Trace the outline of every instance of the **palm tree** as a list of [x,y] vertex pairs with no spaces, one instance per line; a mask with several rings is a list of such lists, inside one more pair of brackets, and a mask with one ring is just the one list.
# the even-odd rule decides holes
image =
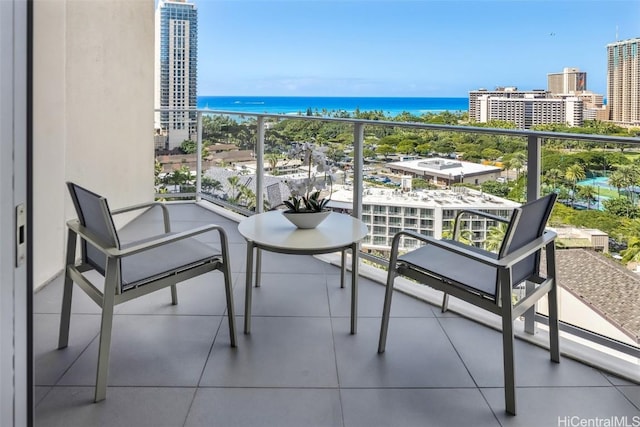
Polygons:
[[223,187],[221,183],[218,181],[208,176],[204,175],[203,174],[201,181],[201,188],[203,192],[206,192],[211,194],[215,194],[216,191],[220,191]]
[[578,191],[578,195],[583,199],[587,201],[587,210],[590,210],[590,206],[592,201],[595,201],[596,193],[596,189],[592,186],[587,185],[585,186],[581,186],[579,190]]
[[[459,229],[459,235],[457,241],[467,245],[473,245],[473,239],[472,241],[473,234],[471,230],[463,228],[463,224]],[[453,235],[454,221],[450,221],[447,229],[442,231],[442,239],[454,239],[455,236]]]
[[271,175],[276,176],[278,175],[277,165],[280,157],[277,153],[271,153],[267,155],[267,160],[269,164],[271,172]]
[[553,190],[555,191],[557,187],[556,184],[557,180],[561,178],[562,176],[562,171],[556,168],[552,168],[552,169],[547,170],[544,175],[547,181],[552,183]]
[[625,178],[624,183],[627,190],[627,195],[633,204],[635,204],[634,195],[634,187],[640,184],[640,168],[634,164],[629,165],[623,165],[619,166],[618,170]]
[[609,175],[608,180],[609,184],[617,188],[618,196],[620,196],[620,189],[626,186],[626,177],[620,170],[616,170]]
[[629,239],[627,249],[621,251],[620,253],[622,256],[622,262],[626,264],[626,263],[631,262],[640,262],[640,238],[634,236]]
[[572,207],[576,197],[576,186],[578,181],[583,179],[587,176],[582,165],[578,163],[568,166],[565,172],[565,178],[572,183],[573,194],[572,197]]
[[511,161],[511,167],[515,169],[517,173],[517,177],[518,179],[520,175],[520,171],[524,166],[527,158],[525,153],[521,151],[512,154]]
[[501,246],[509,224],[500,222],[498,225],[489,227],[487,230],[487,234],[486,238],[484,242],[484,246],[487,251],[497,252]]
[[231,192],[229,199],[232,203],[237,203],[239,198],[239,192],[238,190],[240,186],[239,178],[236,174],[227,178],[230,188],[230,194]]
[[256,204],[256,196],[254,192],[250,188],[246,186],[241,186],[239,189],[239,199],[243,201],[245,206],[249,209],[255,208]]

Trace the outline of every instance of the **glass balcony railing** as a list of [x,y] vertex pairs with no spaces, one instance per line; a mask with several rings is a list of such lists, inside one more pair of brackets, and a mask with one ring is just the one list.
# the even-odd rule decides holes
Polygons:
[[[596,347],[636,365],[640,365],[640,326],[631,314],[637,309],[640,275],[629,270],[609,252],[609,246],[627,260],[637,245],[636,257],[640,262],[640,244],[632,237],[640,234],[639,185],[615,180],[640,164],[640,138],[589,134],[577,134],[313,116],[291,116],[198,110],[196,132],[186,141],[171,141],[169,132],[159,131],[156,136],[156,197],[170,199],[189,198],[208,202],[245,215],[276,208],[291,195],[286,181],[306,171],[300,159],[291,158],[289,151],[293,143],[310,142],[322,147],[330,162],[334,183],[324,192],[330,196],[335,209],[348,212],[366,222],[371,233],[361,244],[366,261],[384,266],[392,236],[400,227],[414,229],[437,238],[447,235],[458,212],[469,207],[508,218],[513,207],[551,191],[559,192],[559,200],[549,225],[560,230],[576,228],[576,224],[587,225],[586,237],[573,237],[570,232],[559,231],[559,283],[562,288],[561,317],[565,337]],[[493,222],[471,218],[464,227],[473,243],[482,246],[497,226]],[[400,162],[393,151],[403,145],[419,155],[419,160]],[[478,166],[470,168],[459,167],[460,156]],[[402,245],[407,251],[420,243],[406,238]],[[545,308],[540,306],[539,323],[544,328]],[[594,266],[604,266],[591,278],[587,277]],[[596,283],[601,274],[608,278],[606,282]],[[575,263],[588,263],[589,270]]]

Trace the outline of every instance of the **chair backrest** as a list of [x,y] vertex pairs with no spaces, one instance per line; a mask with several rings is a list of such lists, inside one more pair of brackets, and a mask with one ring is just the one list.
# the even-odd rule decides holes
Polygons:
[[279,182],[266,186],[267,198],[267,202],[268,200],[270,210],[274,210],[283,205],[283,200]]
[[[120,248],[120,244],[116,230],[108,204],[105,198],[71,182],[66,182],[77,213],[80,223],[100,241],[104,246],[111,247]],[[83,262],[87,263],[104,275],[106,268],[106,256],[100,251],[92,245],[82,239],[82,254]]]
[[[524,246],[542,235],[551,212],[557,196],[554,192],[548,195],[527,203],[515,209],[513,213],[498,255],[501,258]],[[513,283],[517,284],[531,275],[538,272],[540,253],[539,251],[517,263],[512,270]]]

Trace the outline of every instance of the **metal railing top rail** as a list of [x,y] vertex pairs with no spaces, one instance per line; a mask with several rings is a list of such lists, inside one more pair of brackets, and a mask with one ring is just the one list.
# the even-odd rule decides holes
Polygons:
[[509,129],[471,126],[434,124],[415,122],[403,122],[384,120],[378,120],[302,115],[295,114],[253,113],[222,110],[188,109],[157,109],[156,112],[193,112],[206,114],[239,116],[243,117],[248,116],[258,118],[271,118],[283,120],[287,119],[321,121],[336,122],[381,126],[389,126],[443,131],[486,134],[497,134],[510,136],[533,137],[544,139],[575,140],[593,142],[640,145],[640,137],[632,137],[608,135],[573,133],[529,130],[525,129]]

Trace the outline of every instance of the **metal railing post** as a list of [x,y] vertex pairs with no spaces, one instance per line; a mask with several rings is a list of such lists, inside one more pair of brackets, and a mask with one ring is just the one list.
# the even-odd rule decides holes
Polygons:
[[256,154],[256,213],[260,213],[263,212],[264,198],[264,142],[265,137],[264,118],[263,116],[257,116],[257,131]]
[[197,139],[196,154],[197,152],[196,161],[196,201],[199,202],[201,201],[202,187],[202,134],[203,130],[202,123],[202,112],[197,112]]
[[364,162],[363,157],[364,127],[364,123],[354,123],[354,156],[353,171],[354,175],[353,182],[354,182],[353,189],[353,202],[352,217],[361,218],[362,212],[363,180],[363,174]]
[[538,199],[540,195],[541,159],[541,147],[542,139],[536,135],[527,135],[527,143],[528,147],[527,154],[527,201],[532,201]]

